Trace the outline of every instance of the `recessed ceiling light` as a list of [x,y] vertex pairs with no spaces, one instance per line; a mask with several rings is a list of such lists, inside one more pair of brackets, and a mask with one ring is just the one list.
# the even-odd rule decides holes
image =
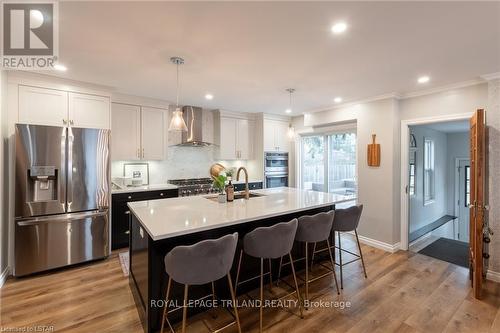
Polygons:
[[338,22],[333,25],[331,29],[332,33],[336,34],[340,34],[343,33],[347,30],[347,24],[344,22]]
[[335,103],[338,103],[342,102],[342,98],[340,97],[335,97],[334,100]]
[[207,100],[212,100],[214,96],[211,94],[206,94],[205,97]]
[[67,69],[67,67],[61,64],[56,64],[52,67],[56,70],[61,71],[66,71]]
[[419,77],[417,81],[421,84],[426,83],[430,81],[430,77],[428,76],[423,76]]
[[284,111],[289,114],[290,113],[293,111],[289,108]]

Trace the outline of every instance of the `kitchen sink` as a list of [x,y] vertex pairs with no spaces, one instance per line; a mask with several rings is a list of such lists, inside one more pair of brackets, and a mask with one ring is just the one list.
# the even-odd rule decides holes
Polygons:
[[[240,199],[244,199],[245,197],[245,193],[243,192],[237,192],[236,194],[235,192],[234,198],[235,200]],[[261,197],[266,195],[262,194],[250,192],[249,195],[249,199],[256,197]],[[218,202],[218,197],[216,196],[205,196],[205,198],[214,201]]]

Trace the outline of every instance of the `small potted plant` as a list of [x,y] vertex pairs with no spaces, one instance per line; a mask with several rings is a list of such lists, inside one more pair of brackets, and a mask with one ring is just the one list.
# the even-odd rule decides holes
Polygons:
[[219,191],[218,198],[218,202],[221,203],[225,203],[226,201],[225,184],[226,186],[227,177],[225,172],[220,172],[218,176],[217,177],[213,177],[213,187]]

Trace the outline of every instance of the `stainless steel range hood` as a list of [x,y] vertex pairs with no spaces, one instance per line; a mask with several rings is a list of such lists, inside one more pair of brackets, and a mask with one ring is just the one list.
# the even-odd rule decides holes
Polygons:
[[198,107],[190,106],[185,106],[181,108],[183,112],[183,117],[187,126],[188,130],[187,132],[182,132],[182,142],[177,146],[185,146],[200,147],[212,145],[211,143],[204,141],[203,136],[203,126],[202,108]]

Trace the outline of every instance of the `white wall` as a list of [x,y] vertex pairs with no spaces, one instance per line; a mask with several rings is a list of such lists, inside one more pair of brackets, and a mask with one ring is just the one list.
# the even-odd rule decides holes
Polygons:
[[[412,232],[424,226],[433,222],[448,213],[448,195],[449,197],[447,182],[448,169],[447,134],[422,126],[412,126],[410,132],[414,134],[417,143],[416,174],[416,188],[415,195],[410,198],[410,218],[409,231]],[[425,205],[423,200],[424,186],[423,168],[424,162],[424,138],[432,139],[434,141],[435,157],[435,198],[433,202]]]

